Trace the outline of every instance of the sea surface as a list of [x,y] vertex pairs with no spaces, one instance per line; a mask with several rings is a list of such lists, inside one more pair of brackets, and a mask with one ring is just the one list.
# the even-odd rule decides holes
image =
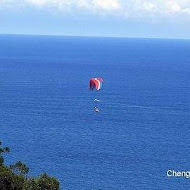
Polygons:
[[[166,172],[170,169],[178,171],[190,171],[190,40],[146,39],[73,37],[11,35],[0,35],[0,138],[4,146],[9,146],[12,150],[5,157],[8,164],[21,160],[29,166],[31,176],[37,175],[44,172],[59,179],[63,190],[168,190],[184,190],[190,188],[190,180],[182,177],[175,178],[167,177]],[[102,77],[104,81],[101,91],[89,91],[88,86],[90,77]],[[93,112],[93,106],[98,106],[100,110],[99,115]],[[95,98],[99,98],[102,102],[93,102]]]

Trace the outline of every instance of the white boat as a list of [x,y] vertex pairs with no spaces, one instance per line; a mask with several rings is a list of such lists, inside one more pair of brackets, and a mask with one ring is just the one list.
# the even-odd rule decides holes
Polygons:
[[100,112],[100,111],[98,107],[94,107],[94,112]]
[[94,99],[94,101],[99,102],[101,101],[98,99]]

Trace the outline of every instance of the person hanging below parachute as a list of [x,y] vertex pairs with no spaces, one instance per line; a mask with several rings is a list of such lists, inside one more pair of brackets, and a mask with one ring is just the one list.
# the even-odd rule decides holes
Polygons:
[[[89,82],[89,88],[92,92],[95,88],[98,92],[100,89],[101,89],[103,80],[102,78],[91,78]],[[94,108],[94,112],[99,113],[100,111],[98,107],[96,105]],[[95,97],[94,102],[100,102],[100,100],[96,98]]]

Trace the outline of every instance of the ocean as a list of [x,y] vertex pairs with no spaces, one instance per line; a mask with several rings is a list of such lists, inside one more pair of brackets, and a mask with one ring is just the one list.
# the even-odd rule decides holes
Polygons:
[[[6,163],[10,164],[20,160],[29,166],[31,176],[38,175],[43,172],[58,178],[61,184],[61,189],[66,190],[156,190],[181,190],[189,188],[190,179],[182,177],[169,177],[165,174],[168,170],[183,171],[190,171],[190,53],[190,40],[112,38],[44,36],[16,35],[0,35],[0,138],[4,146],[10,146],[11,152],[5,155]],[[101,91],[89,91],[89,79],[93,77],[102,77],[104,81]],[[99,114],[94,113],[93,106],[98,106],[100,110]],[[93,102],[96,97],[101,102]]]

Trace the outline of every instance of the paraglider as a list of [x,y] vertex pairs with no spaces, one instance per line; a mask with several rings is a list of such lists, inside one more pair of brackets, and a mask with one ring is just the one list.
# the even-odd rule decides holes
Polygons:
[[[102,85],[103,79],[101,78],[91,78],[89,82],[89,88],[92,92],[95,88],[98,92],[102,87]],[[94,108],[94,112],[99,113],[100,111],[98,107],[96,105]],[[96,98],[95,97],[94,102],[100,102],[100,100]]]
[[89,84],[89,86],[90,90],[94,90],[95,89],[99,91],[101,89],[103,80],[102,78],[91,78]]

